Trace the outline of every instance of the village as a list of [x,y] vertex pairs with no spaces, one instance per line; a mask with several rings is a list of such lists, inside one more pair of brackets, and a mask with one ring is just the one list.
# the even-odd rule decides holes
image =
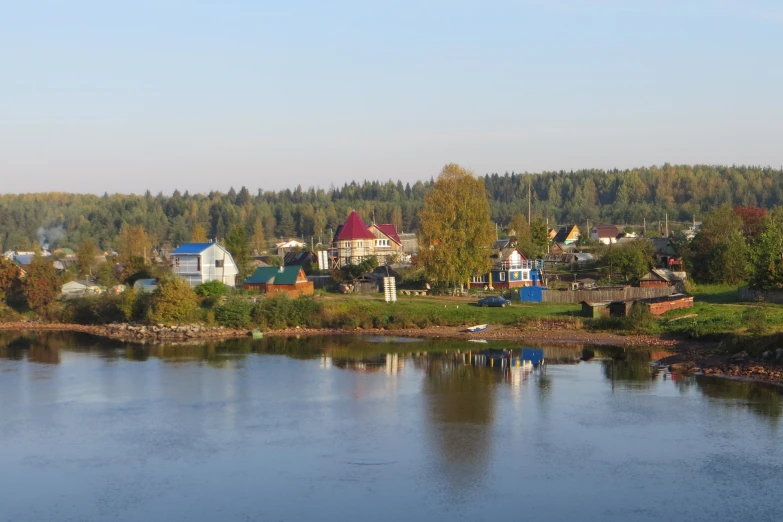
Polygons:
[[[291,298],[316,294],[378,296],[394,302],[397,298],[445,295],[478,298],[496,293],[515,302],[564,303],[579,304],[584,317],[627,316],[637,302],[657,316],[671,309],[693,307],[693,298],[685,295],[686,272],[682,257],[675,249],[674,236],[647,238],[627,227],[603,224],[589,226],[565,225],[548,229],[546,254],[538,258],[528,258],[519,246],[513,230],[508,234],[498,233],[488,253],[490,268],[486,273],[476,274],[459,287],[445,288],[426,280],[417,264],[419,246],[416,233],[399,233],[393,224],[366,223],[354,209],[336,230],[330,242],[312,249],[300,238],[282,238],[264,252],[255,251],[249,254],[247,264],[249,270],[244,277],[240,274],[240,265],[225,245],[217,241],[185,243],[170,250],[150,248],[149,262],[161,274],[169,273],[183,279],[193,288],[212,282],[219,282],[228,288],[271,297],[282,293]],[[39,251],[7,251],[2,256],[15,265],[22,279],[36,256],[44,257],[63,281],[58,298],[64,300],[124,292],[130,286],[141,292],[153,292],[157,287],[157,277],[131,277],[120,283],[125,268],[117,251],[95,252],[89,274],[80,271],[85,263],[73,249],[57,247],[50,250],[48,242],[43,242]],[[648,254],[646,272],[628,273],[623,266],[611,266],[612,252],[627,247],[637,248]],[[117,283],[110,286],[90,275],[110,266]],[[692,238],[700,225],[695,222],[679,234],[684,241]],[[390,279],[395,292],[388,292]]]

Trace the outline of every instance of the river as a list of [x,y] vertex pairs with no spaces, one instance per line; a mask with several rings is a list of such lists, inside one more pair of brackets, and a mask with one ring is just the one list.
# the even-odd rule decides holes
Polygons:
[[145,346],[116,343],[88,336],[62,333],[16,334],[0,332],[0,521],[266,521],[337,520],[341,521],[494,520],[498,519],[607,521],[682,520],[783,520],[783,504],[778,497],[783,478],[783,395],[771,386],[705,377],[682,377],[652,371],[649,351],[607,347],[544,348],[549,363],[542,372],[472,365],[468,351],[511,346],[454,341],[340,337],[245,340],[189,346]]

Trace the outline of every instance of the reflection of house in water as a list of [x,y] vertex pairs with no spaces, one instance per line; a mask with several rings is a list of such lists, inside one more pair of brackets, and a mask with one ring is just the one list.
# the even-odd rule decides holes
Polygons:
[[[404,365],[404,358],[401,358],[398,353],[389,353],[385,354],[380,354],[372,357],[354,358],[345,358],[322,356],[321,361],[321,368],[327,368],[333,366],[343,369],[366,373],[381,372],[388,374],[394,374],[402,372]],[[328,363],[325,359],[329,359]]]

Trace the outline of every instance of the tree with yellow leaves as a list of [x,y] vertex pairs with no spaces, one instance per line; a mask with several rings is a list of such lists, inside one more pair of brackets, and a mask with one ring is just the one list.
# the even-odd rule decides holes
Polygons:
[[453,285],[468,283],[471,276],[487,273],[491,266],[489,255],[492,243],[495,239],[494,228],[490,219],[490,208],[483,179],[474,177],[473,173],[455,164],[449,164],[444,167],[432,189],[425,197],[423,209],[420,213],[419,244],[419,260],[422,264],[428,277],[435,281]]
[[191,240],[192,243],[206,243],[207,241],[206,231],[205,231],[204,227],[197,223],[193,226],[193,230]]

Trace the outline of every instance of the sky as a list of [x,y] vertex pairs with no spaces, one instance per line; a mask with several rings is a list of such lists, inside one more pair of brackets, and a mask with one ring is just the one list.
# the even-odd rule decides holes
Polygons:
[[325,188],[363,180],[424,180],[437,176],[444,164],[455,162],[479,174],[589,168],[625,168],[676,163],[739,164],[781,167],[783,156],[783,0],[654,0],[380,1],[135,1],[131,2],[0,0],[0,193],[57,191],[82,193],[205,192],[245,186],[252,191],[314,186]]

